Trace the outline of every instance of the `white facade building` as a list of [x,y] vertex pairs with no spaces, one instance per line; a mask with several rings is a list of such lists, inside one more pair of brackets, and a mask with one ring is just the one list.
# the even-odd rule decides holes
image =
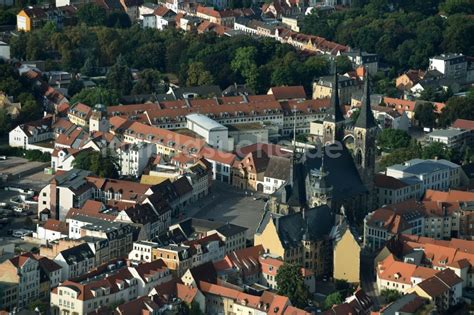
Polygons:
[[156,29],[157,27],[157,18],[155,14],[153,13],[149,14],[146,14],[142,15],[142,27],[145,28],[151,28]]
[[454,149],[459,148],[466,143],[467,144],[470,134],[470,130],[464,130],[452,128],[451,129],[439,130],[435,130],[427,135],[429,142],[437,142],[445,144],[447,148]]
[[133,243],[133,248],[130,252],[128,256],[128,259],[133,261],[150,262],[154,260],[153,257],[153,250],[154,248],[158,248],[159,244],[149,241],[139,241]]
[[10,59],[11,55],[10,54],[10,45],[2,41],[0,41],[0,58],[6,59]]
[[446,78],[465,79],[467,75],[467,68],[468,66],[466,58],[463,54],[442,54],[429,59],[429,70],[436,70],[443,74]]
[[124,176],[128,176],[139,177],[148,163],[152,155],[156,153],[156,145],[148,143],[143,142],[135,144],[125,144],[117,148],[117,153],[119,160],[120,171],[120,175]]
[[61,278],[62,282],[68,279],[78,277],[88,272],[95,267],[95,255],[91,247],[88,243],[84,243],[77,246],[64,250],[57,255],[53,260],[62,267]]
[[291,162],[289,158],[276,156],[272,156],[264,173],[264,187],[263,192],[266,194],[272,194],[277,190],[289,179],[290,173]]
[[446,190],[457,187],[461,184],[461,166],[446,160],[431,160],[413,159],[400,164],[398,164],[387,167],[386,174],[387,176],[391,176],[395,178],[417,177],[422,183],[422,192],[426,191],[427,189],[440,190]]
[[187,124],[187,128],[205,139],[206,143],[217,149],[224,150],[232,150],[232,145],[230,148],[229,145],[228,128],[224,126],[210,118],[204,115],[200,114],[191,114],[186,116]]
[[[53,139],[54,136],[52,131],[50,129],[46,124],[42,125],[29,125],[25,124],[18,126],[9,132],[9,145],[12,147],[19,147],[28,150],[33,149],[30,147],[36,143],[45,141]],[[35,150],[40,147],[35,146]],[[48,152],[53,150],[51,148]]]

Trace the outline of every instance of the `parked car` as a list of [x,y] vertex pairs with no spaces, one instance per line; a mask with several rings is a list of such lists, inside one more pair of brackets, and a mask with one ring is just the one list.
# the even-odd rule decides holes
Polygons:
[[12,234],[13,237],[22,238],[29,234],[33,233],[34,232],[29,230],[23,229],[17,229],[19,230],[14,230]]
[[19,213],[23,212],[23,208],[19,207],[20,206],[15,206],[13,210],[18,213]]
[[10,219],[6,217],[2,217],[1,219],[0,217],[0,225],[4,225],[5,223],[5,225],[9,223]]

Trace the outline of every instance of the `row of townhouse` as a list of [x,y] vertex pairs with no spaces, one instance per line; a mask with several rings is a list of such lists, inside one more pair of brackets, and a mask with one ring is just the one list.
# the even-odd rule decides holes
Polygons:
[[51,309],[53,314],[88,314],[98,309],[107,309],[109,306],[126,303],[139,297],[148,295],[153,287],[165,282],[171,280],[171,275],[165,264],[162,261],[159,260],[149,263],[140,264],[136,266],[129,266],[122,261],[107,264],[76,279],[68,280],[62,283],[51,292]]
[[155,242],[147,241],[141,241],[133,243],[133,248],[128,256],[130,260],[143,261],[153,261],[159,259],[163,260],[174,273],[180,276],[190,268],[204,264],[208,262],[217,261],[223,259],[225,255],[236,250],[245,248],[246,242],[246,238],[245,233],[247,229],[233,224],[212,221],[193,219],[187,219],[181,223],[171,226],[168,233]]
[[389,243],[378,255],[375,259],[376,263],[377,285],[379,290],[388,289],[396,290],[403,294],[414,293],[423,298],[427,299],[440,310],[445,310],[461,302],[464,288],[473,286],[472,264],[474,263],[471,241],[462,240],[453,238],[449,241],[441,241],[431,238],[409,235],[401,235]]
[[[179,195],[177,191],[171,190],[172,197],[167,192],[170,181],[155,185],[142,184],[130,181],[105,178],[100,178],[91,175],[89,171],[76,169],[72,169],[66,172],[58,173],[40,192],[38,200],[38,214],[41,219],[45,213],[50,218],[63,221],[71,208],[80,209],[90,200],[95,200],[101,202],[108,208],[117,208],[124,209],[139,205],[149,204],[153,209],[157,215],[162,216],[165,211],[165,220],[170,218],[166,209],[171,206],[179,206],[179,204],[167,205],[157,197],[165,195],[171,204],[178,199]],[[188,190],[192,189],[190,184],[185,178],[179,182],[187,185]],[[99,207],[95,212],[101,212],[100,206],[91,204],[93,209]]]
[[0,303],[2,309],[11,310],[28,306],[33,301],[39,299],[44,300],[48,300],[50,290],[60,284],[61,274],[61,266],[52,260],[42,256],[29,253],[25,253],[5,260],[0,265]]
[[143,310],[160,313],[166,310],[178,311],[182,306],[189,307],[197,307],[202,313],[211,314],[231,314],[236,315],[259,314],[282,314],[305,315],[310,314],[305,311],[292,306],[288,298],[268,291],[263,292],[263,294],[258,296],[243,292],[241,288],[235,286],[217,279],[215,272],[212,268],[212,264],[207,264],[205,269],[200,267],[191,269],[182,277],[173,279],[157,286],[151,291],[149,296],[137,299],[121,305],[116,308],[117,314],[131,314],[132,310]]
[[428,300],[431,304],[435,305],[438,310],[445,311],[462,302],[463,285],[463,280],[452,270],[448,268],[441,271],[416,265],[414,264],[394,260],[394,256],[389,256],[378,265],[377,270],[377,286],[380,291],[385,290],[395,290],[403,294],[415,293],[420,297]]
[[[158,127],[172,130],[188,128],[186,116],[192,113],[198,113],[206,116],[224,126],[254,123],[260,122],[277,126],[283,135],[290,135],[294,127],[294,119],[296,115],[296,127],[298,133],[309,133],[309,122],[323,118],[329,103],[329,99],[306,100],[304,95],[301,100],[301,87],[279,87],[274,89],[275,93],[264,95],[249,95],[220,97],[209,99],[189,99],[169,101],[163,101],[158,103],[123,106],[111,106],[107,108],[111,126],[116,130],[121,128],[124,132],[129,127],[130,121],[126,126],[126,121],[120,120],[113,116],[134,117],[138,121]],[[146,138],[147,134],[145,132],[145,141],[152,141]],[[134,128],[142,128],[139,124]],[[148,132],[155,129],[147,129]]]
[[[451,191],[447,193],[430,190],[428,190],[423,200],[419,201],[412,199],[406,201],[385,206],[368,213],[364,220],[364,246],[372,250],[377,250],[382,247],[392,238],[400,234],[408,234],[429,237],[437,239],[449,239],[452,237],[462,237],[467,239],[471,239],[472,213],[473,206],[472,201],[473,193]],[[454,198],[463,198],[455,201]]]

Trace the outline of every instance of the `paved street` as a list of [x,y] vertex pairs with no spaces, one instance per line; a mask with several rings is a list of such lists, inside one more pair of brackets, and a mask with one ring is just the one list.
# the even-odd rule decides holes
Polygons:
[[209,196],[198,202],[198,204],[192,207],[188,207],[185,211],[185,217],[194,217],[204,219],[212,219],[218,221],[228,222],[250,228],[247,232],[247,238],[252,239],[263,213],[264,203],[263,199],[253,200],[253,196],[245,195],[245,192],[230,185],[219,182],[213,182],[212,191]]
[[378,290],[377,290],[375,281],[376,281],[373,269],[374,264],[373,261],[373,256],[365,253],[361,252],[361,284],[362,288],[372,299],[374,303],[374,310],[379,310],[382,304],[383,306],[383,301],[379,294]]

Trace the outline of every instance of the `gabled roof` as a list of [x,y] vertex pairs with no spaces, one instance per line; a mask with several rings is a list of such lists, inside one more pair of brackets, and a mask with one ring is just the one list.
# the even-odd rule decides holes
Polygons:
[[160,311],[160,306],[152,300],[152,298],[148,296],[143,296],[118,306],[115,311],[116,311],[118,315],[142,315],[147,313],[145,312],[152,312],[152,313]]
[[281,86],[279,87],[273,87],[269,89],[268,94],[273,94],[277,100],[301,99],[306,99],[306,94],[304,89],[303,86]]
[[53,219],[48,219],[43,225],[42,227],[47,230],[49,230],[59,232],[63,234],[68,234],[68,225],[66,222]]
[[189,305],[192,303],[199,290],[195,287],[187,286],[183,284],[179,283],[176,284],[177,288],[177,297]]
[[74,105],[69,109],[68,114],[70,114],[86,120],[91,116],[92,112],[92,108],[82,103],[76,103],[78,104]]
[[[305,218],[302,217],[302,213],[300,212],[295,213],[280,217],[274,217],[268,212],[264,215],[268,216],[275,221],[275,226],[277,226],[277,231],[281,244],[286,248],[291,248],[300,246],[302,240],[305,233],[309,233],[309,240],[314,240],[312,241],[320,240],[329,235],[330,232],[334,223],[334,217],[332,211],[326,204],[312,209],[305,210]],[[307,226],[312,227],[307,230]]]
[[78,263],[87,259],[91,259],[95,258],[95,254],[87,243],[84,243],[64,250],[60,253],[68,265],[72,265],[73,264]]
[[147,278],[152,275],[156,273],[161,272],[167,269],[167,267],[163,260],[159,259],[149,263],[143,263],[136,266],[134,268],[143,281],[146,283],[148,282]]
[[398,179],[384,174],[376,173],[378,174],[375,174],[374,182],[376,187],[384,188],[389,189],[400,189],[409,186],[409,185]]
[[39,255],[35,255],[34,258],[34,259],[38,261],[40,268],[47,273],[50,273],[61,269],[62,267],[53,260],[50,259],[46,257],[43,257]]
[[198,154],[198,156],[203,157],[209,161],[215,161],[220,163],[223,164],[232,166],[236,158],[235,154],[222,151],[215,149],[210,147],[204,146]]
[[148,223],[152,224],[160,220],[158,216],[153,209],[149,204],[138,204],[140,205],[135,205],[131,207],[124,210],[129,218],[134,223],[144,224],[144,225]]
[[189,271],[198,285],[199,286],[202,281],[209,283],[217,283],[217,274],[212,262],[208,262],[189,269]]
[[457,128],[465,130],[469,130],[473,131],[474,129],[474,120],[457,119],[452,125],[453,128]]
[[30,259],[36,260],[33,254],[29,252],[22,254],[14,257],[10,259],[10,261],[15,267],[20,268]]
[[270,158],[265,171],[264,176],[266,177],[273,178],[286,181],[288,180],[290,175],[291,162],[290,158],[275,156],[270,157]]
[[258,245],[234,251],[226,255],[224,259],[232,268],[239,270],[244,274],[244,276],[248,275],[253,274],[260,271],[259,256],[264,253],[264,249],[262,245]]
[[451,269],[446,269],[439,272],[435,275],[421,282],[417,286],[421,289],[432,298],[440,297],[446,292],[450,290],[454,286],[462,282],[462,279],[457,276]]

